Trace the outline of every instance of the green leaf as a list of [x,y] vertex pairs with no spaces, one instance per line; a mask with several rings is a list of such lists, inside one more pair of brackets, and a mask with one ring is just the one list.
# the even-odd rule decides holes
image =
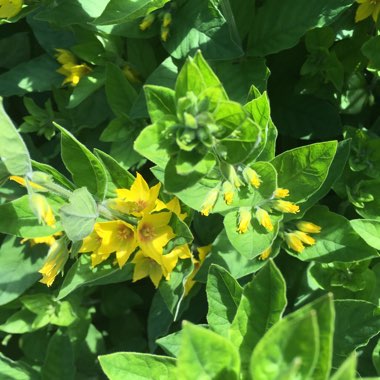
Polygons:
[[[7,52],[7,54],[3,54],[0,59],[0,67],[10,69],[15,66],[30,59],[30,44],[29,33],[25,32],[19,32],[8,36],[0,40],[0,51]],[[13,49],[16,45],[19,49]]]
[[104,372],[110,380],[123,380],[127,379],[134,380],[149,380],[153,379],[168,380],[176,380],[176,360],[172,358],[163,356],[129,352],[120,352],[107,355],[103,355],[98,357],[101,366]]
[[306,213],[303,219],[311,222],[321,227],[321,232],[315,236],[316,244],[305,248],[299,255],[293,254],[303,261],[307,261],[314,260],[323,263],[329,263],[333,261],[350,262],[360,260],[364,260],[379,256],[376,250],[368,245],[354,230],[349,221],[341,215],[331,212],[324,206],[316,206]]
[[79,82],[75,87],[71,95],[70,94],[69,102],[67,106],[68,109],[75,108],[96,91],[105,84],[105,75],[104,68],[98,68],[81,78]]
[[285,380],[300,379],[310,379],[315,367],[318,356],[319,348],[319,331],[315,310],[308,313],[295,316],[290,315],[281,320],[271,328],[257,344],[252,354],[250,367],[251,377],[256,380],[273,380],[281,379]]
[[25,363],[12,360],[0,353],[0,370],[1,376],[3,380],[36,380],[40,379],[38,372],[31,367]]
[[108,63],[106,71],[106,78],[105,87],[107,99],[110,106],[115,115],[118,116],[128,115],[131,108],[133,104],[137,97],[136,91],[130,83],[121,69],[112,63]]
[[149,115],[153,124],[154,123],[164,120],[176,119],[176,114],[175,91],[168,88],[160,86],[152,85],[145,85],[144,89]]
[[350,220],[350,224],[354,229],[367,244],[376,249],[380,250],[380,220],[360,219],[356,219],[354,220]]
[[29,92],[42,92],[51,90],[54,87],[59,87],[63,79],[62,75],[59,74],[55,71],[59,68],[58,63],[46,54],[45,54],[15,66],[15,67],[10,70],[0,75],[0,96],[6,97],[16,95],[22,95]]
[[20,244],[15,237],[6,237],[0,248],[0,276],[1,280],[0,285],[0,305],[4,305],[17,298],[22,294],[30,287],[39,280],[41,276],[37,271],[42,267],[45,255],[39,245],[31,247],[29,243]]
[[62,225],[69,239],[74,242],[82,240],[92,232],[96,219],[99,215],[96,203],[86,187],[81,188],[73,191],[69,199],[69,203],[60,208],[60,216]]
[[156,340],[156,342],[167,354],[171,356],[176,357],[179,355],[181,344],[182,336],[182,332],[181,330],[174,333],[165,336]]
[[182,333],[182,337],[181,348],[177,364],[177,380],[210,379],[237,380],[240,370],[240,361],[237,350],[233,346],[228,340],[204,328],[189,323],[185,323]]
[[77,261],[71,267],[66,274],[58,295],[56,299],[61,300],[77,289],[84,286],[93,286],[105,284],[109,284],[122,282],[131,279],[133,266],[132,264],[127,264],[121,269],[108,263],[103,264],[91,269],[91,263],[90,256],[86,254],[81,254]]
[[1,124],[0,133],[0,163],[5,166],[9,174],[22,176],[32,171],[31,166],[31,162],[28,150],[24,142],[6,113],[3,106],[2,98],[0,96],[0,126]]
[[355,353],[353,353],[345,359],[331,378],[331,380],[353,380],[357,379],[356,374],[356,370],[357,358]]
[[131,21],[144,16],[149,13],[164,6],[169,0],[140,0],[136,2],[135,0],[110,0],[103,13],[93,22],[97,25],[121,24],[126,22]]
[[293,149],[285,152],[275,157],[271,162],[279,174],[278,180],[278,186],[289,190],[290,195],[289,200],[293,202],[298,202],[307,200],[310,196],[320,188],[327,176],[329,168],[333,161],[337,148],[337,141],[326,142],[313,144]]
[[39,224],[38,219],[30,208],[29,196],[25,195],[11,202],[0,205],[0,232],[21,237],[28,238],[48,236],[60,230],[58,226],[55,229],[47,225]]
[[204,57],[208,59],[231,59],[244,55],[239,42],[233,35],[225,18],[218,8],[217,2],[213,0],[193,0],[184,2],[179,6],[174,15],[170,29],[171,35],[164,44],[165,48],[173,58],[180,59],[195,53],[198,49],[202,50]]
[[52,337],[49,342],[44,364],[43,365],[41,371],[42,379],[45,380],[53,379],[60,380],[74,380],[76,370],[74,361],[75,359],[72,345],[68,336],[59,329]]
[[368,67],[371,69],[375,70],[379,70],[380,68],[380,56],[379,52],[380,44],[380,36],[376,36],[372,37],[364,43],[361,49],[361,50],[365,57],[367,57],[369,61],[369,63]]
[[380,373],[380,341],[379,339],[373,351],[372,356],[372,361],[376,369],[378,376]]
[[97,157],[84,145],[77,140],[72,134],[57,124],[53,124],[61,131],[61,151],[62,159],[66,167],[71,174],[76,185],[80,187],[85,186],[92,194],[97,196],[101,201],[104,197],[106,192],[107,176],[104,167]]
[[346,357],[354,350],[367,344],[369,340],[380,332],[380,308],[373,304],[362,300],[335,300],[336,319],[335,322],[334,347],[334,354],[333,365],[336,366],[343,362]]
[[250,361],[253,350],[264,335],[273,325],[279,321],[286,306],[286,286],[285,281],[280,272],[271,259],[244,288],[242,297],[230,329],[230,340],[239,351],[242,363],[243,370],[247,375]]
[[248,55],[259,56],[263,56],[277,52],[295,46],[306,31],[315,27],[321,27],[329,24],[345,10],[353,4],[354,0],[311,0],[306,4],[301,0],[284,0],[280,2],[273,0],[267,0],[261,8],[256,12],[249,35],[248,50]]
[[[359,199],[359,205],[355,205],[357,213],[364,218],[369,219],[373,219],[380,220],[380,182],[379,178],[374,180],[363,180],[358,183],[354,192],[350,195],[355,199],[353,200]],[[363,198],[365,201],[361,202]]]
[[8,318],[5,322],[0,325],[0,330],[9,334],[22,334],[30,332],[36,330],[36,329],[33,325],[36,315],[30,311],[25,309],[23,309],[16,312]]
[[52,178],[60,184],[69,189],[70,190],[74,190],[75,188],[74,184],[70,181],[61,173],[58,170],[51,166],[47,164],[42,163],[32,160],[32,164],[33,168],[48,174],[52,176]]
[[208,308],[207,321],[212,330],[223,336],[228,337],[230,327],[239,305],[243,290],[237,281],[223,268],[214,264],[210,266],[206,289],[208,304]]

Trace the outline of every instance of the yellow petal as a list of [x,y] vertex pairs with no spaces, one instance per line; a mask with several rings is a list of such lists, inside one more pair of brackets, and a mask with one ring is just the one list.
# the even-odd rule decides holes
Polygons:
[[358,6],[355,16],[355,22],[358,22],[363,20],[370,16],[373,13],[374,9],[374,5],[370,3],[364,3]]
[[321,227],[313,223],[306,221],[298,221],[296,224],[297,227],[300,231],[308,233],[320,233],[321,229]]
[[21,0],[0,0],[0,18],[10,18],[16,16],[21,10],[23,5],[23,1]]

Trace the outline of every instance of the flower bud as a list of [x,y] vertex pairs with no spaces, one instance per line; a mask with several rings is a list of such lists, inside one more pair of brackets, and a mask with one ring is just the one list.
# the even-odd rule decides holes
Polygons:
[[276,200],[273,205],[274,208],[279,211],[285,213],[292,213],[294,214],[299,212],[299,206],[298,206],[291,202],[287,201],[280,200]]
[[252,215],[250,209],[246,208],[240,208],[239,211],[239,224],[237,229],[238,233],[243,234],[247,232],[251,221]]
[[300,220],[302,221],[297,222],[296,225],[299,230],[303,232],[310,233],[320,233],[321,229],[321,227],[313,223]]
[[219,188],[217,187],[213,189],[207,194],[206,198],[201,207],[201,214],[207,217],[212,210],[217,200],[219,193]]
[[260,187],[262,181],[261,181],[260,177],[257,172],[249,167],[246,167],[243,172],[243,175],[247,182],[248,183],[257,189]]
[[255,214],[261,226],[262,225],[268,232],[273,231],[273,226],[269,215],[267,211],[263,209],[259,208],[257,208],[257,210]]

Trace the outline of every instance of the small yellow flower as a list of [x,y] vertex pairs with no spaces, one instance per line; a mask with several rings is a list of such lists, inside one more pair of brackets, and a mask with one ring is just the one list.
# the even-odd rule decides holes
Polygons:
[[58,62],[62,65],[68,65],[66,64],[72,65],[76,65],[77,63],[76,57],[70,51],[65,49],[61,49],[57,48],[58,49],[54,49],[57,51],[57,55],[56,53],[55,56]]
[[289,196],[289,190],[284,188],[277,188],[274,192],[273,196],[275,197],[273,198],[284,198],[288,196]]
[[159,262],[163,252],[163,249],[169,241],[175,237],[172,228],[168,224],[171,218],[171,212],[163,212],[146,215],[139,221],[137,228],[137,237],[138,243],[143,253]]
[[[99,249],[102,243],[102,239],[97,233],[95,229],[90,235],[83,239],[82,245],[79,251],[81,253],[87,252],[91,252],[91,262],[92,268],[104,261],[108,259],[112,252],[108,250],[104,251],[107,253],[99,253]],[[97,228],[98,223],[96,223],[95,226]]]
[[169,202],[165,204],[165,203],[158,199],[157,198],[155,209],[154,207],[153,212],[161,211],[165,209],[166,209],[174,213],[182,220],[183,220],[187,217],[187,213],[181,213],[181,206],[178,198],[174,196]]
[[214,188],[207,194],[206,198],[201,207],[201,214],[205,216],[208,216],[212,210],[217,200],[219,194],[219,190],[218,188]]
[[212,247],[211,243],[210,245],[199,247],[197,248],[198,254],[198,259],[193,258],[194,268],[193,270],[187,278],[184,287],[184,296],[188,295],[190,291],[195,284],[194,278],[198,272],[205,260],[207,256],[211,251]]
[[272,251],[272,247],[270,247],[266,249],[260,254],[259,258],[260,260],[264,260],[268,259]]
[[279,211],[285,213],[294,213],[294,214],[299,212],[299,206],[291,202],[282,200],[276,200],[273,205],[274,208]]
[[321,231],[321,227],[313,223],[305,221],[300,221],[295,224],[300,231],[308,233],[320,233]]
[[[18,176],[10,176],[9,179],[25,187],[26,187],[26,182],[25,178]],[[37,190],[47,190],[42,186],[40,185],[30,181],[28,183],[32,189]]]
[[140,24],[139,27],[141,31],[144,31],[151,27],[155,19],[155,15],[151,13],[147,15],[146,15],[143,20]]
[[244,208],[240,208],[239,211],[239,222],[238,227],[237,229],[238,233],[243,234],[247,232],[251,221],[252,215],[250,209]]
[[168,27],[171,24],[172,20],[172,16],[170,12],[165,12],[163,16],[162,26],[164,27]]
[[137,172],[136,178],[130,189],[116,189],[117,198],[110,201],[110,206],[115,209],[124,213],[131,214],[135,216],[140,217],[151,212],[155,207],[160,188],[160,183],[150,188],[142,176]]
[[23,4],[23,0],[0,0],[0,18],[7,18],[7,19],[15,16],[21,11]]
[[101,239],[101,244],[98,248],[96,253],[101,256],[108,257],[112,252],[116,252],[116,257],[119,267],[123,267],[137,246],[136,232],[133,226],[121,220],[115,220],[117,221],[100,222],[95,225],[94,229],[96,233]]
[[243,175],[247,182],[257,189],[259,188],[262,182],[257,172],[249,167],[246,167],[243,172]]
[[45,224],[54,228],[55,226],[55,218],[52,209],[49,204],[47,200],[43,195],[35,193],[32,193],[29,198],[31,209],[37,217],[39,221],[39,223],[43,222]]
[[63,270],[64,266],[67,261],[69,257],[69,253],[67,247],[66,238],[61,238],[53,243],[48,252],[46,261],[42,268],[39,271],[43,276],[40,282],[45,284],[49,287],[52,285],[57,275]]
[[164,42],[166,42],[169,36],[170,29],[167,27],[162,26],[161,29],[161,40]]
[[273,226],[269,215],[267,211],[263,209],[259,208],[258,207],[255,214],[261,226],[262,225],[268,232],[273,231]]
[[227,205],[231,205],[233,201],[234,195],[234,189],[232,185],[229,181],[227,181],[223,183],[223,194],[224,200]]
[[300,231],[297,230],[292,232],[305,244],[310,245],[314,245],[316,241],[315,240],[314,238],[310,237],[307,233]]
[[356,11],[355,18],[355,22],[358,22],[363,20],[371,16],[375,22],[377,22],[380,11],[380,0],[356,0],[358,1],[356,2],[360,4]]
[[301,253],[305,248],[305,247],[302,242],[297,235],[292,232],[288,233],[285,233],[285,241],[289,248],[297,252],[297,253]]

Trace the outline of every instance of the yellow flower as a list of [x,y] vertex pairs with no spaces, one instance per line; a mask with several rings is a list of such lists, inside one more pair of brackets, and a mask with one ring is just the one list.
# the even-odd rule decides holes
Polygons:
[[375,22],[377,22],[380,11],[380,0],[356,0],[358,1],[356,2],[360,4],[356,11],[355,18],[355,22],[358,22],[363,20],[371,16]]
[[0,0],[0,18],[10,18],[15,16],[21,11],[23,4],[23,0]]
[[305,248],[302,242],[299,238],[295,233],[291,232],[292,233],[285,233],[285,241],[289,248],[297,252],[297,253],[301,253],[304,249]]
[[161,211],[165,209],[166,209],[174,213],[182,220],[183,220],[187,217],[187,213],[181,213],[181,208],[180,203],[178,198],[174,197],[169,202],[165,204],[165,203],[158,199],[157,199],[155,208],[152,210],[155,212]]
[[61,232],[57,232],[57,233],[47,236],[31,238],[25,238],[21,240],[21,242],[22,244],[28,241],[29,241],[31,246],[33,246],[39,244],[45,244],[51,246],[55,243],[56,239],[56,237],[60,236],[63,234]]
[[251,217],[252,217],[250,209],[244,208],[240,208],[239,211],[239,224],[237,229],[238,233],[242,234],[247,232],[251,221]]
[[171,24],[172,20],[172,16],[170,12],[165,12],[163,16],[162,26],[164,27],[168,27]]
[[289,190],[284,188],[277,188],[274,192],[273,196],[275,197],[273,198],[284,198],[288,196],[289,196]]
[[43,277],[40,282],[45,284],[50,287],[53,283],[57,275],[63,270],[64,266],[67,261],[69,257],[69,253],[67,248],[66,239],[62,238],[53,243],[48,252],[46,261],[42,268],[39,271]]
[[229,181],[227,181],[223,183],[223,194],[224,200],[227,205],[231,205],[233,201],[234,195],[234,189],[232,185]]
[[161,29],[161,40],[164,42],[166,42],[168,38],[169,34],[170,31],[168,27],[166,27],[162,26]]
[[267,231],[273,231],[273,226],[269,215],[267,211],[263,209],[259,208],[258,207],[255,214],[261,226],[262,225]]
[[277,210],[281,212],[288,213],[298,213],[299,211],[299,206],[298,206],[291,202],[282,200],[276,200],[274,203],[273,207]]
[[198,272],[201,267],[207,256],[210,252],[212,248],[212,247],[211,243],[210,245],[199,247],[197,248],[198,254],[198,259],[193,258],[194,268],[193,270],[187,278],[184,287],[184,295],[186,296],[190,291],[196,282],[194,278]]
[[30,205],[32,210],[37,217],[39,221],[39,223],[43,222],[45,224],[54,228],[55,226],[55,218],[52,209],[49,204],[47,200],[44,196],[40,194],[35,193],[30,195],[29,199],[30,201]]
[[201,207],[201,214],[205,216],[208,216],[212,210],[217,200],[219,194],[219,190],[218,188],[214,188],[207,194],[206,198],[203,203]]
[[159,213],[145,215],[139,222],[137,228],[137,238],[139,246],[146,256],[153,258],[158,262],[160,261],[160,256],[162,256],[164,246],[175,236],[172,229],[168,224],[171,218],[171,212],[163,212]]
[[310,245],[314,245],[316,241],[315,240],[314,238],[310,237],[307,233],[300,231],[297,230],[292,232],[305,244]]
[[[9,179],[25,187],[26,187],[26,182],[25,178],[18,176],[10,176]],[[46,190],[45,188],[40,185],[30,181],[28,181],[28,183],[31,187],[33,189],[38,191],[39,190]]]
[[308,233],[320,233],[321,229],[321,227],[313,223],[305,221],[300,221],[295,224],[300,231]]
[[264,260],[268,259],[268,258],[270,255],[272,251],[272,247],[270,247],[266,249],[260,254],[259,258],[260,260]]
[[146,15],[143,20],[140,24],[139,26],[140,30],[144,31],[149,28],[150,28],[153,23],[155,19],[155,15],[151,13],[151,14]]
[[118,211],[140,217],[152,211],[155,207],[160,188],[160,183],[149,189],[148,185],[141,175],[138,172],[136,178],[130,189],[116,189],[117,199],[111,200],[110,205]]
[[[104,261],[108,259],[112,252],[103,253],[103,254],[99,253],[99,247],[100,249],[102,243],[102,239],[97,233],[94,228],[94,230],[90,235],[83,239],[82,245],[79,251],[81,253],[87,252],[91,252],[91,263],[92,267],[94,267]],[[98,223],[97,224],[96,222],[95,227],[97,227]]]
[[115,220],[117,221],[100,222],[95,225],[94,229],[96,233],[101,239],[101,243],[95,254],[108,258],[111,253],[115,251],[117,261],[120,268],[123,267],[137,246],[136,232],[133,226],[121,220]]
[[66,64],[72,65],[76,65],[77,63],[76,57],[68,50],[64,49],[60,49],[58,48],[54,50],[58,51],[57,52],[57,54],[55,54],[55,56],[58,62],[62,65],[68,65]]
[[246,167],[243,172],[243,175],[247,182],[257,189],[260,187],[262,181],[261,181],[260,177],[257,172],[249,167]]

